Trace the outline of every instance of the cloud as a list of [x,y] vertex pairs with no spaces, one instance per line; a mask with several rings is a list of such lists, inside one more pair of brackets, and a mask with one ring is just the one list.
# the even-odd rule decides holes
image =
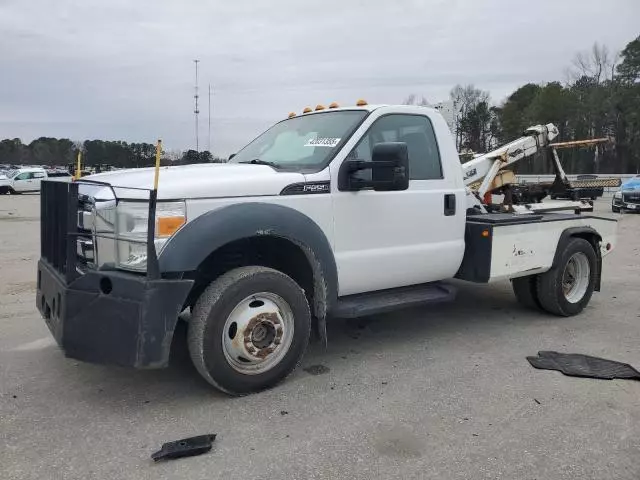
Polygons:
[[215,2],[179,2],[163,0],[148,2],[77,0],[0,0],[0,61],[3,66],[0,78],[0,137],[21,137],[27,141],[39,136],[63,136],[75,139],[96,138],[151,142],[160,136],[170,148],[191,148],[195,142],[193,115],[193,59],[200,58],[200,145],[207,147],[207,85],[213,84],[212,150],[223,155],[231,152],[292,110],[301,110],[304,106],[335,101],[348,105],[361,96],[374,103],[395,103],[414,92],[436,102],[445,99],[454,83],[472,83],[491,92],[496,102],[522,83],[563,79],[563,71],[576,51],[589,48],[595,40],[618,50],[639,33],[635,19],[640,18],[640,4],[635,0],[621,0],[613,4],[575,0],[524,2],[509,0],[408,1],[396,2],[329,0],[311,3],[288,0]]

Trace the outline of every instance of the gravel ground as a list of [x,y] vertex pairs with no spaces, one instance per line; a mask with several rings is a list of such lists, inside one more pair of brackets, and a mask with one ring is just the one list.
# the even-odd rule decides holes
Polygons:
[[[580,379],[531,368],[524,357],[545,349],[583,353],[624,361],[640,368],[640,274],[640,216],[621,215],[619,246],[605,261],[602,290],[579,317],[561,319],[522,309],[515,301],[507,282],[488,286],[461,284],[457,302],[374,317],[358,322],[334,322],[329,325],[329,348],[313,345],[300,368],[281,387],[244,398],[227,398],[208,387],[190,364],[184,344],[184,330],[178,332],[169,369],[158,371],[137,371],[79,363],[63,357],[34,306],[35,271],[39,248],[39,196],[0,197],[0,479],[159,479],[312,478],[555,479],[640,479],[640,382]],[[219,434],[211,453],[202,456],[155,464],[148,457],[165,441],[208,432]],[[597,203],[598,211],[608,212],[608,199]],[[325,369],[304,369],[319,364]]]

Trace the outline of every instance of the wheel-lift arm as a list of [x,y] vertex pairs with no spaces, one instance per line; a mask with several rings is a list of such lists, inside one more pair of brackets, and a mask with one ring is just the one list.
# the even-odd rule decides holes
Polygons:
[[481,184],[477,191],[478,197],[482,198],[487,191],[489,191],[498,172],[505,167],[530,156],[549,146],[550,141],[557,137],[558,131],[554,124],[532,126],[525,131],[523,136],[497,149],[477,157],[463,164],[463,177],[465,185],[469,186],[482,180]]

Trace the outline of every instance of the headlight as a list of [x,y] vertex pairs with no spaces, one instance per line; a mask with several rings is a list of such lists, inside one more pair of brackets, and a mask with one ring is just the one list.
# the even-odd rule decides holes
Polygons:
[[614,193],[614,198],[620,199],[621,197],[622,199],[622,192],[618,192],[620,191]]
[[[146,271],[147,259],[148,202],[140,202],[120,201],[116,209],[116,266],[123,269],[138,271]],[[186,210],[185,203],[181,201],[174,202],[158,202],[156,208],[155,244],[156,252],[159,254],[165,243],[186,221]]]

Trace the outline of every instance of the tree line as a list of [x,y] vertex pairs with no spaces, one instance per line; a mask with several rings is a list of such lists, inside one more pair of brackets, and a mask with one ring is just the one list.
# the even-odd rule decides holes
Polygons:
[[[598,148],[575,148],[558,150],[564,167],[569,173],[640,173],[640,35],[617,54],[611,54],[607,47],[596,44],[588,51],[577,54],[567,72],[565,82],[556,81],[543,84],[528,83],[518,88],[500,105],[491,105],[489,93],[471,85],[454,87],[450,94],[450,102],[453,106],[453,133],[459,152],[485,152],[519,137],[529,125],[553,123],[559,128],[559,137],[554,141],[568,141],[595,138],[608,138],[609,142],[600,144]],[[520,173],[551,173],[550,160],[539,157],[520,162],[515,169]],[[429,104],[423,96],[420,100],[413,94],[404,103],[422,105]]]
[[[62,138],[41,137],[28,144],[23,144],[19,138],[0,140],[0,163],[16,165],[64,166],[76,162],[78,152],[82,151],[82,164],[86,166],[105,165],[122,168],[152,166],[155,162],[155,155],[156,145],[147,143],[129,143],[121,141],[87,140],[83,142],[74,142],[70,139]],[[183,152],[162,152],[161,161],[163,165],[174,165],[198,163],[218,163],[227,161],[219,157],[215,157],[208,151],[187,150]]]
[[[519,137],[529,125],[553,123],[559,128],[559,141],[607,137],[610,141],[597,147],[565,149],[558,151],[568,173],[640,173],[640,35],[617,54],[611,54],[606,47],[595,44],[589,51],[577,54],[567,72],[565,82],[555,81],[544,84],[528,83],[518,88],[500,105],[492,105],[489,93],[471,85],[454,87],[450,94],[450,102],[453,106],[453,133],[459,152],[485,152]],[[83,152],[83,163],[88,166],[108,164],[117,167],[139,167],[153,165],[155,160],[155,145],[146,143],[129,143],[122,141],[89,140],[79,143],[65,138],[41,137],[25,145],[17,138],[0,140],[0,163],[47,165],[64,165],[75,162],[78,150]],[[227,161],[206,151],[187,150],[183,152],[163,152],[162,161],[163,165],[218,162]],[[518,173],[551,173],[550,160],[539,157],[520,162],[517,167]],[[410,95],[405,104],[428,105],[426,98]]]

